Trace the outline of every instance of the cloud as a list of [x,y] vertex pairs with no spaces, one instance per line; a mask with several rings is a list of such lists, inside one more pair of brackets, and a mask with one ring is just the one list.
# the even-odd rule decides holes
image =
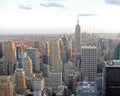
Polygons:
[[119,5],[120,7],[120,0],[105,0],[106,3],[110,4]]
[[97,16],[99,14],[88,14],[84,13],[86,14],[79,14],[79,16]]
[[52,7],[61,8],[65,9],[65,6],[55,3],[48,3],[46,4],[44,3],[39,4],[44,7],[51,8]]
[[32,7],[29,5],[19,5],[19,8],[25,10],[32,10]]

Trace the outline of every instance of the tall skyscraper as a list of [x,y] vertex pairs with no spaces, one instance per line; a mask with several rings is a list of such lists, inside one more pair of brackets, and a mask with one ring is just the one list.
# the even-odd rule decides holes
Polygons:
[[81,64],[82,76],[82,80],[94,81],[97,75],[97,48],[94,46],[84,46],[82,47],[81,60]]
[[9,74],[13,74],[14,72],[14,68],[16,61],[16,50],[15,43],[12,41],[8,41],[4,43],[4,54],[7,64],[7,72],[8,76]]
[[26,51],[28,56],[29,56],[32,61],[33,69],[33,71],[39,72],[40,70],[40,61],[39,54],[40,56],[39,52],[40,51],[36,48],[29,47],[31,48],[26,48],[25,51]]
[[25,77],[26,79],[25,71],[21,68],[17,68],[15,71],[15,75],[16,87],[15,85],[16,89],[16,92],[20,94],[24,93],[26,89],[26,81]]
[[23,67],[24,65],[23,69],[25,70],[26,76],[31,77],[33,77],[33,72],[32,59],[31,61],[30,57],[27,56],[24,60],[24,62]]
[[12,83],[10,79],[10,76],[8,76],[2,75],[4,76],[0,76],[0,96],[13,96],[13,88]]
[[51,68],[52,66],[52,71],[57,71],[55,72],[62,71],[62,62],[60,56],[60,49],[59,42],[51,42],[51,66],[52,64]]
[[79,19],[77,17],[77,24],[75,30],[75,53],[81,53],[81,29],[79,23]]

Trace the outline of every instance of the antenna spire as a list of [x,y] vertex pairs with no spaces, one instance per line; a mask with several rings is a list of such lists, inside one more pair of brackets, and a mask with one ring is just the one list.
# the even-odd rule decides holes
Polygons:
[[79,16],[77,16],[77,24],[79,24]]

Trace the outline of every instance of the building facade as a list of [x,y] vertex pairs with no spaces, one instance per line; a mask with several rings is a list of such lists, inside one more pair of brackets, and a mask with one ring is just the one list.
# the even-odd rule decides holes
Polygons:
[[82,76],[82,80],[93,81],[95,81],[97,74],[97,48],[94,46],[82,46],[81,61],[81,66]]

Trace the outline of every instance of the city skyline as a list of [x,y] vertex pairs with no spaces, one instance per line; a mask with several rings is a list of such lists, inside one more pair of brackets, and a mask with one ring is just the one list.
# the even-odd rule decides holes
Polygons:
[[1,0],[0,3],[0,34],[4,33],[5,34],[10,34],[37,33],[41,34],[44,33],[65,33],[65,34],[69,33],[73,33],[75,32],[74,28],[77,23],[77,16],[79,16],[79,23],[81,27],[81,32],[86,31],[86,32],[97,33],[111,32],[116,33],[120,32],[120,27],[119,29],[120,22],[120,18],[119,20],[120,14],[119,12],[120,8],[120,0],[97,0],[99,1],[93,0],[67,0],[19,0]]

